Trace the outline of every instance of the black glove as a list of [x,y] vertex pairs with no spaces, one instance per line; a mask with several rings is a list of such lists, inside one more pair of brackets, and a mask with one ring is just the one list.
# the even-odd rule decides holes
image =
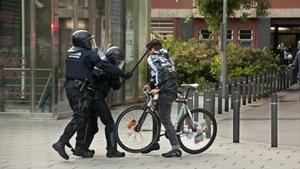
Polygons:
[[129,72],[122,72],[124,73],[120,76],[126,80],[132,77],[133,74]]

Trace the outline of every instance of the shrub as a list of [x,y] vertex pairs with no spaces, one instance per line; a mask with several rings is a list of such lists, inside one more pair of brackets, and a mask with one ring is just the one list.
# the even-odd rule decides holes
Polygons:
[[[168,36],[163,39],[164,48],[169,50],[174,61],[176,65],[178,82],[179,84],[184,83],[192,83],[196,82],[202,84],[206,81],[211,82],[217,82],[220,80],[221,70],[221,60],[218,46],[214,44],[202,43],[195,39],[191,39],[186,41],[174,38],[173,36]],[[235,77],[253,75],[257,73],[265,71],[274,69],[278,67],[279,60],[277,56],[273,53],[272,53],[258,49],[247,49],[236,46],[229,44],[227,48],[227,74],[228,79]]]

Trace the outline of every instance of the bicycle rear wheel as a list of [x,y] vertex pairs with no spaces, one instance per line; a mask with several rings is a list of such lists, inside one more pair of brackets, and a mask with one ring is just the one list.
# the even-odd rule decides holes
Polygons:
[[141,128],[138,132],[134,130],[138,123],[141,117],[144,112],[144,107],[140,106],[136,106],[127,109],[121,113],[116,122],[116,132],[118,144],[125,150],[132,153],[139,153],[147,149],[153,145],[155,143],[159,136],[160,125],[159,120],[158,120],[156,115],[151,111],[147,110],[147,114],[144,122]]
[[207,110],[198,108],[199,109],[195,109],[191,110],[192,115],[194,119],[194,126],[191,119],[189,115],[187,114],[180,118],[177,128],[176,132],[178,133],[178,140],[181,147],[185,152],[192,154],[197,154],[202,152],[206,150],[211,146],[215,139],[217,132],[217,126],[216,121],[213,115],[210,114]]

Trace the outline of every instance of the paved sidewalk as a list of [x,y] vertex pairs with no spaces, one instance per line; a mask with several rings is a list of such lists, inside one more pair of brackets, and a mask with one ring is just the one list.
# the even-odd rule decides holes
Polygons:
[[[99,131],[91,147],[96,151],[95,157],[91,159],[83,159],[73,156],[69,150],[70,160],[66,161],[60,158],[51,146],[58,139],[69,119],[61,120],[38,119],[32,118],[32,119],[0,117],[0,169],[73,169],[79,168],[90,169],[122,168],[139,169],[156,169],[163,168],[182,169],[186,168],[191,169],[292,169],[300,169],[300,91],[294,88],[288,91],[278,93],[279,97],[279,148],[270,148],[270,114],[269,107],[271,102],[267,99],[242,107],[241,112],[241,139],[240,143],[232,144],[232,112],[226,112],[221,115],[217,115],[218,123],[218,133],[215,143],[206,151],[197,155],[192,155],[184,153],[182,158],[170,159],[163,158],[160,154],[169,150],[170,148],[168,141],[163,137],[160,142],[161,146],[161,150],[153,152],[147,155],[127,153],[125,158],[117,159],[107,159],[105,156],[105,149],[106,143],[104,137],[104,129],[101,123],[99,125]],[[74,138],[70,141],[74,146]]]
[[[164,137],[161,140],[162,149],[146,155],[127,153],[125,158],[119,159],[107,159],[105,156],[105,144],[102,126],[92,145],[96,152],[94,159],[80,159],[70,154],[70,160],[66,161],[62,159],[52,150],[51,145],[58,137],[67,121],[67,120],[54,121],[50,120],[45,121],[25,120],[1,119],[0,124],[1,137],[0,138],[0,169],[43,169],[47,168],[54,169],[82,168],[89,169],[95,168],[99,169],[112,168],[128,168],[132,169],[137,168],[142,169],[169,168],[184,169],[182,168],[201,169],[211,168],[220,169],[254,169],[258,168],[269,169],[300,169],[300,149],[295,147],[288,147],[270,148],[270,144],[248,142],[244,141],[238,144],[233,144],[231,140],[221,137],[217,137],[216,141],[208,151],[198,155],[192,155],[184,153],[182,158],[176,159],[166,159],[160,156],[161,153],[169,150],[169,146],[167,141]],[[74,145],[74,140],[71,141]]]

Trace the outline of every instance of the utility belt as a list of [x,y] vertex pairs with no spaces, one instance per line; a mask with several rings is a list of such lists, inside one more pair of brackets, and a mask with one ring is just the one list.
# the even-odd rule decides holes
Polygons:
[[79,103],[79,107],[82,112],[87,112],[89,109],[90,108],[90,104],[95,95],[95,90],[92,86],[90,82],[86,79],[85,80],[71,79],[67,79],[66,84],[67,82],[66,86],[69,83],[71,83],[74,87],[80,89],[78,90],[82,93],[82,97],[80,99]]

